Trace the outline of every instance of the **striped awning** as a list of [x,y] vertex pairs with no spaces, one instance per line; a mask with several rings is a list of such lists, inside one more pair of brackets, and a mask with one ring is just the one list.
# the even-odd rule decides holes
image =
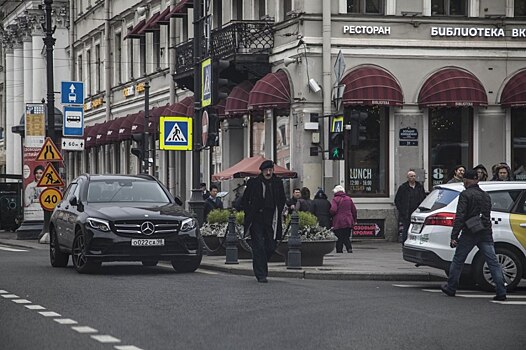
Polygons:
[[97,132],[95,136],[95,146],[103,145],[107,143],[106,142],[107,132],[113,122],[113,120],[109,120],[111,121],[106,121],[100,124],[100,125],[97,130]]
[[117,140],[120,141],[131,139],[132,127],[136,118],[139,113],[134,113],[126,116],[122,122],[119,128],[118,137],[117,135]]
[[157,22],[160,18],[161,12],[157,12],[151,16],[146,22],[145,25],[141,28],[137,34],[144,34],[147,32],[152,32],[160,30],[160,28]]
[[225,113],[226,99],[220,99],[218,103],[212,107],[215,111],[220,119],[225,117]]
[[144,37],[144,33],[145,32],[141,33],[140,32],[146,24],[146,20],[144,19],[143,19],[134,26],[128,33],[124,38],[123,40],[130,38],[132,39],[141,38],[143,35]]
[[246,114],[248,111],[248,105],[249,95],[254,85],[253,83],[247,80],[242,82],[233,88],[226,100],[225,108],[224,112],[225,116],[231,117],[233,116]]
[[98,132],[99,128],[102,124],[103,123],[99,123],[92,126],[87,127],[85,133],[85,146],[86,148],[90,148],[96,146],[96,136]]
[[150,108],[148,122],[149,127],[148,129],[150,133],[156,132],[158,128],[160,116],[164,115],[164,111],[169,105],[168,103],[164,106],[155,107],[151,109]]
[[163,113],[168,116],[181,116],[194,117],[194,96],[189,96],[182,99],[181,101],[166,107]]
[[376,105],[399,106],[403,105],[403,95],[400,86],[394,77],[388,72],[377,67],[368,66],[358,68],[350,72],[341,80],[341,84],[345,84],[342,102],[344,106],[361,105],[369,106]]
[[290,85],[287,74],[284,71],[280,70],[274,73],[269,73],[256,82],[249,94],[248,105],[248,110],[254,110],[277,109],[288,110],[290,107],[291,98]]
[[446,68],[435,73],[426,80],[419,93],[418,102],[421,107],[454,107],[477,106],[487,106],[488,102],[487,96],[484,88],[482,84],[476,76],[469,72],[458,68]]
[[503,107],[513,108],[522,107],[526,107],[526,70],[523,70],[512,77],[506,84],[501,95],[501,99],[500,102]]
[[120,131],[121,126],[127,117],[126,115],[126,117],[122,117],[120,118],[114,119],[112,123],[107,129],[106,140],[105,138],[106,143],[110,143],[118,141],[119,129]]
[[193,8],[193,0],[180,0],[169,13],[166,17],[168,18],[173,17],[183,17],[187,15],[187,9],[189,8]]

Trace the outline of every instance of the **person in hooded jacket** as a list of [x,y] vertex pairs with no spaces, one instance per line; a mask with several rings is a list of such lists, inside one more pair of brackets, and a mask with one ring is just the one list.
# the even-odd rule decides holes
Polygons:
[[311,213],[317,217],[319,225],[325,228],[331,228],[331,216],[330,211],[331,203],[328,201],[327,196],[322,189],[319,189],[315,195],[312,201],[311,206]]
[[332,216],[332,227],[334,232],[338,239],[336,243],[336,253],[343,253],[343,246],[345,246],[348,253],[352,253],[351,235],[353,226],[357,223],[357,210],[351,197],[346,194],[342,185],[336,185],[333,190],[334,196],[331,202],[330,212]]

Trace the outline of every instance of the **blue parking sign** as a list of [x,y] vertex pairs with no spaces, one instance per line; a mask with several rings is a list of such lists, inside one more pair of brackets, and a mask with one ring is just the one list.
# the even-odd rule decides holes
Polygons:
[[82,105],[84,102],[84,83],[77,81],[62,81],[61,84],[61,103],[63,104],[78,105]]

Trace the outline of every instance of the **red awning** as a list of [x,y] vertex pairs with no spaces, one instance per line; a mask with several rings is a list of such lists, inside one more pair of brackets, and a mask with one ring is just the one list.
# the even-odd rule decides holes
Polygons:
[[233,116],[246,114],[248,111],[248,107],[249,95],[254,86],[252,82],[248,81],[243,81],[232,89],[226,100],[225,109],[225,116]]
[[133,113],[125,117],[120,126],[117,140],[120,141],[131,139],[132,127],[133,124],[138,113]]
[[99,128],[102,124],[103,123],[99,123],[92,126],[88,127],[85,133],[85,147],[88,148],[94,147],[96,144],[96,136],[98,132]]
[[341,80],[341,84],[345,84],[342,102],[344,106],[359,105],[371,106],[374,105],[400,106],[403,104],[403,95],[400,86],[394,77],[389,72],[376,67],[368,66],[355,69],[350,72]]
[[508,107],[513,108],[526,106],[526,70],[523,70],[512,77],[506,84],[501,95],[501,100],[500,102],[503,107]]
[[167,6],[161,13],[158,19],[157,20],[157,24],[160,25],[169,25],[170,19],[169,15],[170,13],[170,6]]
[[106,121],[100,124],[100,125],[95,136],[95,145],[97,146],[106,144],[106,140],[107,132],[113,122],[113,120],[109,121]]
[[274,73],[269,73],[260,80],[256,82],[249,94],[248,105],[248,110],[262,110],[271,108],[278,109],[289,109],[291,100],[290,86],[287,74],[284,71],[280,70]]
[[167,16],[167,18],[174,17],[183,17],[187,15],[187,9],[189,8],[193,8],[193,0],[182,0],[178,3],[177,3]]
[[135,118],[132,124],[131,123],[131,128],[130,135],[136,133],[143,133],[144,131],[144,111],[141,111],[135,114]]
[[149,127],[148,129],[150,133],[155,132],[157,132],[158,127],[159,123],[159,117],[163,115],[164,111],[169,105],[168,103],[167,105],[163,106],[155,107],[151,109],[150,108],[148,121],[149,123]]
[[126,117],[122,117],[120,118],[114,119],[112,124],[108,127],[106,137],[106,143],[110,143],[118,141],[119,130],[121,127],[127,116]]
[[226,99],[220,99],[218,103],[212,107],[215,111],[220,119],[225,117],[225,111]]
[[153,14],[146,22],[145,24],[138,33],[139,34],[143,34],[147,32],[152,32],[160,30],[160,28],[157,22],[160,17],[160,12],[156,12],[158,13]]
[[163,113],[167,116],[181,116],[194,117],[194,96],[188,96],[181,100],[181,101],[166,107]]
[[487,106],[488,102],[486,93],[484,88],[480,81],[470,72],[456,68],[446,68],[435,73],[426,80],[419,93],[418,102],[421,107],[452,107],[475,106]]
[[[257,156],[246,158],[237,163],[231,167],[213,175],[212,176],[212,181],[216,181],[229,180],[235,178],[253,177],[257,176],[260,172],[259,167],[262,162],[267,159],[262,156],[257,154]],[[275,164],[274,167],[274,172],[278,177],[283,178],[297,178],[297,173],[293,171],[280,166]]]
[[124,38],[123,40],[128,38],[135,39],[144,36],[144,33],[139,33],[145,25],[147,20],[143,19],[134,26],[128,33]]

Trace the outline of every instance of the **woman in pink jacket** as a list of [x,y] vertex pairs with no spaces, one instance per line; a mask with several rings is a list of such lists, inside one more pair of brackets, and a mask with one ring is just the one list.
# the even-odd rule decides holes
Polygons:
[[343,253],[343,246],[345,245],[348,253],[352,253],[352,247],[350,239],[353,225],[357,223],[357,210],[350,196],[345,193],[345,189],[340,185],[338,185],[333,188],[334,196],[331,202],[330,212],[332,216],[332,228],[338,239],[336,245],[336,253]]

